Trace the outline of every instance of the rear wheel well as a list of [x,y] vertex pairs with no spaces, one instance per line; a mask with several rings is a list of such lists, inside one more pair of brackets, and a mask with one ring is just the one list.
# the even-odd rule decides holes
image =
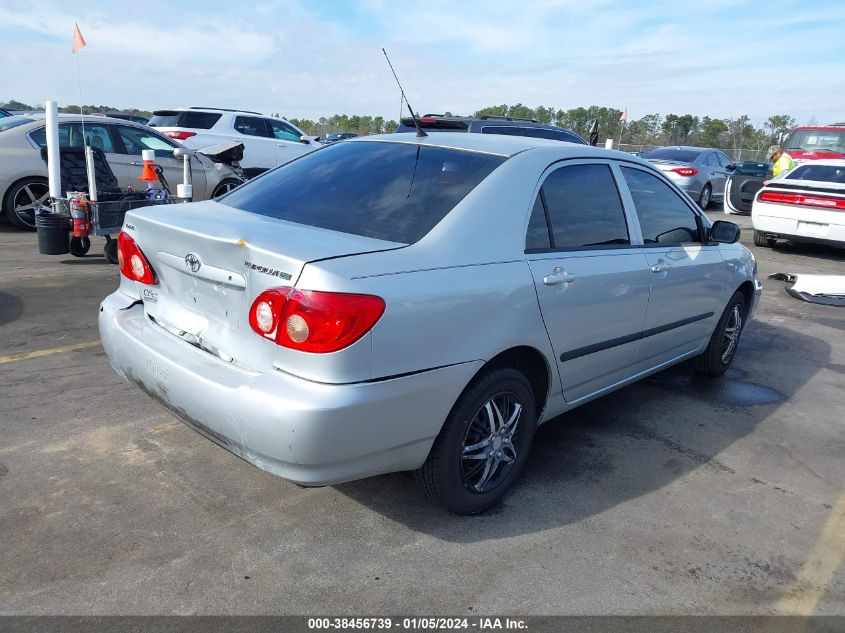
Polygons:
[[519,346],[507,350],[490,359],[479,372],[479,374],[500,367],[511,367],[515,368],[524,374],[532,387],[537,415],[540,416],[545,406],[548,396],[550,380],[550,371],[546,360],[542,353],[536,349],[528,346]]

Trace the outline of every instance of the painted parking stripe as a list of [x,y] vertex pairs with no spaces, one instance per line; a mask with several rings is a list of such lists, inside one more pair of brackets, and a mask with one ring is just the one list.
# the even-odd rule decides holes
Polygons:
[[59,347],[41,350],[37,350],[28,352],[22,352],[0,356],[0,364],[9,363],[19,361],[28,360],[40,357],[68,352],[78,350],[91,348],[100,346],[100,341],[96,340]]
[[836,501],[823,527],[818,540],[799,573],[791,591],[777,602],[775,609],[777,613],[785,615],[812,615],[832,582],[845,557],[845,492],[843,492]]

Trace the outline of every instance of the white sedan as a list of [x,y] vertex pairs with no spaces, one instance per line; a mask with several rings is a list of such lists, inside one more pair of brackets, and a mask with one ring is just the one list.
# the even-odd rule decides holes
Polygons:
[[815,161],[798,166],[784,177],[771,181],[757,193],[752,209],[752,219],[754,230],[754,243],[758,246],[774,246],[778,239],[787,239],[797,242],[814,242],[845,248],[845,159]]

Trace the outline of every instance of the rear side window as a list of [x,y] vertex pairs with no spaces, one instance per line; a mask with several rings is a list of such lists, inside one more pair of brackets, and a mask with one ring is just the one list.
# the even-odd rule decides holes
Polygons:
[[524,127],[520,129],[523,136],[535,138],[543,138],[553,140],[560,140],[559,133],[555,130],[542,128]]
[[177,127],[199,129],[210,129],[221,119],[222,113],[194,111],[156,111],[147,124],[152,127]]
[[548,176],[541,189],[541,197],[545,203],[551,228],[552,249],[571,249],[630,244],[622,203],[609,165],[594,165],[577,165],[560,168]]
[[418,241],[446,216],[462,199],[504,161],[504,157],[465,151],[403,143],[350,142],[334,144],[306,155],[241,186],[217,201],[242,210],[301,224],[378,239],[409,244]]
[[485,126],[481,128],[481,134],[494,134],[503,135],[522,136],[520,128],[513,126]]
[[267,124],[267,120],[259,117],[237,116],[235,120],[234,126],[237,131],[245,135],[264,137],[272,137]]
[[645,245],[675,245],[701,241],[699,227],[694,213],[670,187],[656,176],[637,169],[621,167],[623,174],[633,199],[643,236]]

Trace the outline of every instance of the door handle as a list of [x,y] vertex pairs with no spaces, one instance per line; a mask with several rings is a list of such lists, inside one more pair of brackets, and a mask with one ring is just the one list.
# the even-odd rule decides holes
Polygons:
[[543,278],[543,283],[548,286],[558,285],[563,283],[568,284],[575,281],[575,276],[560,267],[555,267],[551,273]]
[[664,273],[671,269],[671,265],[667,263],[662,259],[659,259],[657,263],[651,267],[651,272],[656,273]]

